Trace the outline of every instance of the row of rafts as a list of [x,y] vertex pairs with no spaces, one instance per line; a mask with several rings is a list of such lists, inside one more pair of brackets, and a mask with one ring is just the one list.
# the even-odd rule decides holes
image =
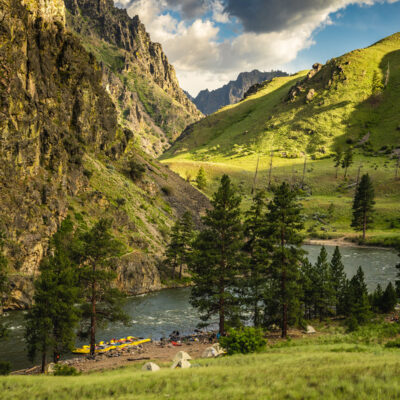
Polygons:
[[[150,342],[152,340],[148,338],[146,339],[137,338],[130,336],[116,340],[113,339],[108,342],[101,341],[98,345],[97,343],[95,349],[95,353],[105,353],[112,350],[117,349],[121,349],[127,347],[133,346],[137,346],[141,344]],[[75,354],[90,354],[90,345],[85,345],[80,348],[76,348],[73,352]]]

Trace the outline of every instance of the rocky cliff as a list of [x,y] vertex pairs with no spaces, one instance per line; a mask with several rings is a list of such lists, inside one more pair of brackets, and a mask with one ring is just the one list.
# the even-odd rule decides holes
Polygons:
[[[6,233],[6,255],[9,261],[13,293],[10,303],[11,308],[22,308],[28,306],[32,297],[32,279],[36,275],[39,263],[46,251],[48,241],[66,215],[71,215],[77,224],[84,223],[89,224],[103,216],[113,219],[113,231],[126,245],[126,256],[121,259],[119,270],[119,285],[131,294],[162,288],[157,263],[164,248],[169,228],[176,217],[187,209],[200,211],[209,204],[202,195],[166,168],[157,163],[137,146],[139,135],[119,123],[120,117],[104,82],[105,72],[93,55],[87,51],[77,36],[65,28],[64,4],[57,0],[0,0],[0,229]],[[142,171],[144,175],[132,174],[132,166]]]
[[193,101],[196,105],[203,113],[208,115],[213,113],[222,107],[239,102],[243,98],[245,93],[254,85],[271,79],[280,76],[287,76],[287,74],[281,71],[261,72],[256,69],[251,72],[240,73],[236,81],[231,81],[226,85],[218,89],[212,91],[206,90],[201,91]]
[[201,118],[201,114],[179,86],[173,66],[169,64],[160,44],[152,42],[138,16],[130,18],[125,10],[115,8],[112,0],[65,0],[67,11],[67,26],[79,36],[87,50],[93,53],[102,66],[104,84],[117,107],[120,124],[135,132],[142,146],[149,154],[159,155],[166,149],[188,124],[192,123]]

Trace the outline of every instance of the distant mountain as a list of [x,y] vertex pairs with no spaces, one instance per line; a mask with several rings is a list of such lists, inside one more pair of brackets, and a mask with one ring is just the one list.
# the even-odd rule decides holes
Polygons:
[[196,98],[192,100],[200,111],[208,115],[213,113],[222,107],[239,102],[251,86],[271,79],[275,77],[284,77],[289,75],[281,71],[261,72],[258,70],[254,70],[251,72],[240,73],[236,81],[231,81],[226,85],[218,89],[211,91],[207,89],[200,92]]

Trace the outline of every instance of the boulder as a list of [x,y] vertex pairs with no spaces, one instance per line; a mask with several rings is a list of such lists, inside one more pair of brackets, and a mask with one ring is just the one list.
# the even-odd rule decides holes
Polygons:
[[306,100],[309,101],[310,101],[315,97],[316,93],[314,89],[310,89],[308,93],[307,92]]
[[50,375],[54,374],[55,370],[55,368],[56,364],[54,363],[49,363],[45,368],[45,374],[49,374]]
[[160,370],[160,367],[156,364],[151,362],[147,362],[149,363],[144,364],[142,368],[142,371],[146,371],[155,372]]

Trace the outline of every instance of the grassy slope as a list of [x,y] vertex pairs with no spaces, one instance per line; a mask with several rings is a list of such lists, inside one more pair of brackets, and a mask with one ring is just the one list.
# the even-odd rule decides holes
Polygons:
[[156,373],[140,372],[140,365],[128,368],[76,377],[14,377],[0,378],[0,389],[7,399],[115,399],[135,399],[146,400],[163,398],[193,400],[212,399],[217,400],[240,399],[371,399],[398,398],[400,394],[400,365],[399,350],[388,350],[378,343],[386,340],[385,336],[397,334],[387,327],[379,331],[376,327],[372,330],[365,329],[351,335],[334,334],[318,338],[298,340],[273,346],[262,354],[230,357],[214,360],[197,360],[193,363],[198,367],[187,370],[167,370],[168,365],[161,371]]
[[[355,181],[360,165],[362,173],[370,173],[376,185],[377,199],[377,215],[375,227],[370,236],[370,241],[376,243],[389,243],[400,238],[400,214],[398,205],[400,201],[400,182],[394,180],[396,162],[389,157],[393,150],[400,145],[400,101],[400,34],[396,34],[366,49],[357,50],[329,62],[312,79],[305,79],[308,73],[302,72],[290,77],[277,78],[257,93],[236,105],[226,107],[195,125],[161,159],[182,176],[195,175],[200,165],[204,166],[211,183],[206,191],[208,195],[214,191],[218,177],[224,172],[230,174],[248,196],[251,188],[258,155],[260,155],[260,172],[257,185],[264,187],[268,176],[270,152],[274,150],[273,171],[273,183],[285,179],[300,182],[303,171],[303,153],[308,155],[306,183],[312,187],[313,197],[305,202],[306,212],[310,217],[307,223],[311,236],[355,236],[349,227],[353,189],[337,190],[343,179],[336,180],[333,162],[329,155],[337,145],[347,147],[346,142],[358,143],[366,134],[371,133],[367,149],[359,149],[349,175],[349,184]],[[325,214],[331,202],[335,207],[334,216],[327,232],[321,231],[321,226],[312,218],[315,213]],[[390,76],[388,85],[379,96],[373,96],[373,78],[376,74],[384,83],[388,65],[390,66]],[[297,82],[301,82],[301,89],[294,101],[286,101],[289,91]],[[306,102],[306,96],[310,89],[315,89],[316,95],[312,101]]]

